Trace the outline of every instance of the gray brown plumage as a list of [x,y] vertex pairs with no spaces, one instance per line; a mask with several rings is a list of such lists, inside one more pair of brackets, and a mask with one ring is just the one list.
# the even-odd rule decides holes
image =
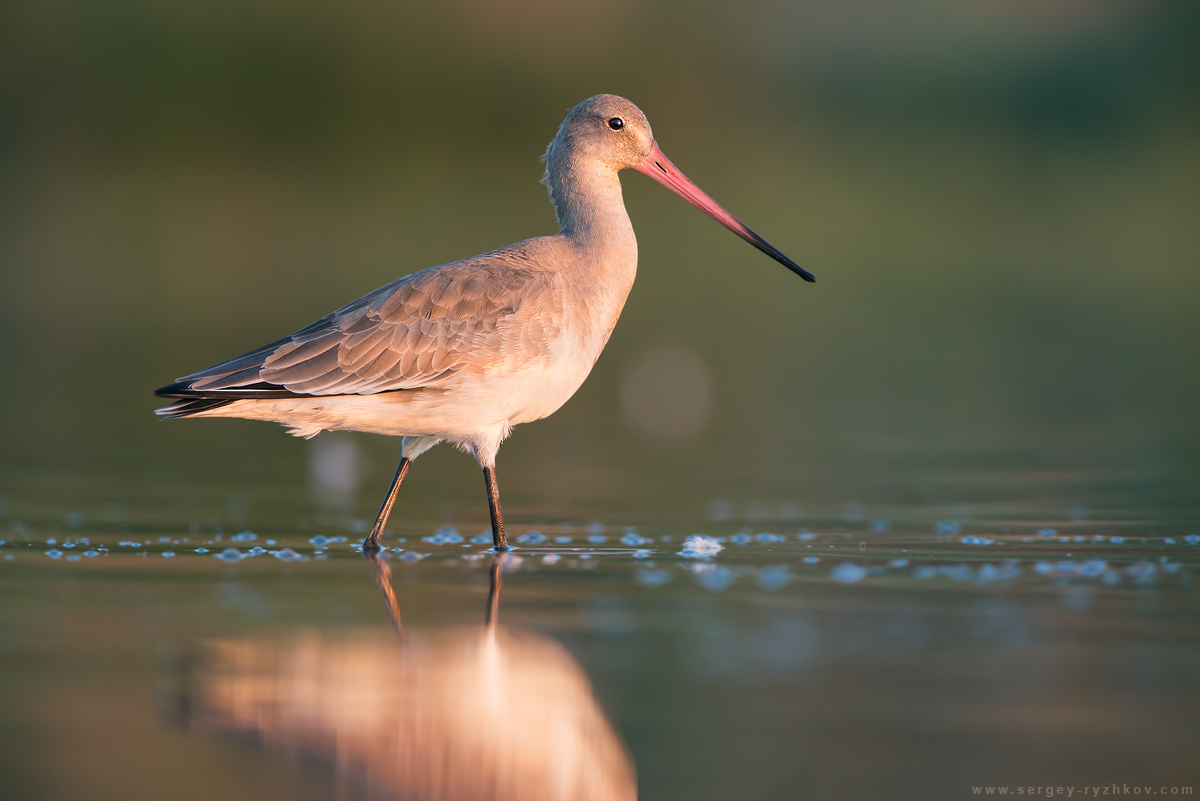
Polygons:
[[513,425],[540,419],[556,411],[580,386],[608,340],[636,275],[637,245],[622,199],[618,170],[631,167],[653,177],[807,280],[813,277],[735,219],[683,176],[658,149],[644,116],[629,100],[600,94],[571,110],[547,151],[546,182],[561,229],[556,235],[527,240],[483,255],[431,268],[391,282],[283,339],[189,376],[155,393],[177,401],[157,412],[167,418],[221,416],[275,421],[289,426],[292,434],[308,437],[332,428],[404,436],[402,465],[365,547],[376,546],[407,465],[427,448],[446,440],[472,453],[484,469],[491,503],[495,548],[506,547],[494,473],[495,453]]

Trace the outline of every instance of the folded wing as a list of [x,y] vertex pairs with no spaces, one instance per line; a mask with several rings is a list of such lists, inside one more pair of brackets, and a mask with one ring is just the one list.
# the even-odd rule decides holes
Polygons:
[[[545,343],[557,335],[556,299],[549,274],[534,267],[502,261],[492,255],[433,268],[402,278],[361,298],[284,339],[183,378],[155,393],[163,397],[212,398],[263,398],[376,393],[443,386],[462,370],[487,371],[483,358],[529,360],[545,352]],[[542,325],[510,325],[513,315],[540,317]]]

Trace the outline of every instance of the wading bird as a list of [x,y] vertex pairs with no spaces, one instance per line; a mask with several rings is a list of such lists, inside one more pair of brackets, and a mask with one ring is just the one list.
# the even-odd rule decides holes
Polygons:
[[497,450],[514,425],[544,418],[560,408],[583,383],[608,340],[635,279],[638,246],[623,201],[618,171],[631,167],[655,179],[806,280],[816,278],[724,210],[679,171],[658,148],[644,114],[631,102],[615,95],[597,95],[571,109],[545,153],[545,179],[561,230],[555,235],[529,239],[489,253],[423,270],[383,286],[291,335],[163,387],[154,395],[178,400],[156,412],[165,417],[230,417],[272,421],[288,426],[293,435],[309,438],[324,430],[351,430],[403,437],[402,459],[363,549],[377,549],[399,489],[413,459],[443,440],[473,454],[484,470],[495,550],[507,550],[495,470]]

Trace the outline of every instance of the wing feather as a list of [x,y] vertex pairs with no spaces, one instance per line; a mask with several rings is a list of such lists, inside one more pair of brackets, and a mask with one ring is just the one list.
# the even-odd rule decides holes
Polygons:
[[508,258],[501,252],[433,268],[396,280],[285,338],[184,378],[172,388],[178,396],[202,396],[207,392],[233,398],[240,389],[261,396],[277,390],[281,395],[365,394],[440,386],[464,370],[487,371],[491,355],[519,361],[543,357],[548,342],[557,336],[562,302],[551,276],[528,257]]

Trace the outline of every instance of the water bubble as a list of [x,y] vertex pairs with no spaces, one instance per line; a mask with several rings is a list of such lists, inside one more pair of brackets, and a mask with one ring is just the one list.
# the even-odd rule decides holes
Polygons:
[[683,550],[678,554],[688,558],[705,558],[713,556],[724,548],[716,539],[701,534],[697,534],[689,537],[683,544]]
[[635,572],[635,578],[638,583],[644,586],[652,588],[656,588],[670,582],[672,578],[670,571],[665,569],[646,569]]
[[554,542],[558,544],[569,544],[572,540],[570,536],[558,536],[554,538]]
[[1124,543],[1124,538],[1119,536],[1113,536],[1109,538],[1110,543],[1116,544],[1120,544]]
[[485,532],[471,538],[470,542],[474,544],[492,544],[493,538],[490,532]]
[[434,534],[441,537],[443,542],[451,544],[455,544],[463,542],[463,537],[458,532],[456,528],[450,527],[439,527]]
[[1167,537],[1169,538],[1164,538],[1163,542],[1166,544],[1172,545],[1176,544],[1176,540],[1173,538]]
[[882,533],[890,531],[891,526],[889,521],[886,519],[879,518],[872,520],[870,528],[873,532]]
[[545,539],[541,533],[536,531],[530,531],[517,538],[516,542],[523,544],[537,544],[542,543]]
[[759,542],[768,543],[782,542],[786,539],[782,536],[767,532],[763,532],[755,535],[755,539]]
[[644,544],[649,544],[653,542],[653,540],[643,538],[637,534],[631,532],[622,537],[621,542],[626,545],[631,546],[636,546]]
[[1001,579],[1002,575],[1000,570],[991,564],[986,563],[980,567],[977,578],[980,584],[984,584]]
[[697,582],[703,587],[711,591],[722,591],[732,585],[736,577],[733,570],[725,566],[710,564],[701,564],[693,566]]
[[1156,567],[1152,562],[1141,561],[1126,567],[1125,572],[1134,579],[1136,583],[1143,585],[1151,584],[1154,580],[1157,571]]
[[643,549],[638,549],[633,552],[632,555],[633,558],[642,559],[648,558],[652,555],[651,551]]
[[756,581],[759,586],[770,591],[774,591],[782,588],[788,584],[792,579],[791,573],[786,565],[779,565],[766,567],[760,570],[756,577]]
[[1041,539],[1051,539],[1057,536],[1057,531],[1052,528],[1042,528],[1037,531],[1037,536]]
[[204,554],[204,553],[208,553],[208,549],[203,547],[199,547],[195,549],[196,554],[197,553]]
[[165,551],[161,554],[163,558],[173,558],[176,554],[171,551]]
[[941,521],[935,524],[935,533],[943,535],[951,535],[958,534],[960,530],[960,523],[956,520],[951,519]]
[[245,530],[235,535],[231,538],[233,542],[247,542],[257,540],[257,535],[249,530]]
[[587,529],[590,534],[596,535],[603,534],[605,530],[605,526],[602,522],[594,521],[587,524]]
[[88,558],[94,558],[100,555],[99,551],[89,549],[88,551],[85,551],[83,555]]
[[329,542],[328,538],[323,535],[317,535],[309,539],[309,543],[317,547],[322,547],[326,546]]
[[287,562],[292,561],[303,560],[302,556],[290,548],[285,548],[273,553],[274,556],[281,561]]
[[932,566],[926,565],[922,565],[915,568],[913,575],[915,579],[922,580],[930,579],[937,575],[937,570]]
[[587,540],[590,543],[595,544],[599,544],[603,543],[607,541],[607,537],[602,535],[594,534],[588,537]]
[[820,560],[817,556],[806,556],[802,561],[806,564],[817,564]]
[[909,564],[909,560],[904,558],[899,558],[891,560],[887,565],[892,568],[901,568],[905,567]]
[[817,534],[808,531],[803,528],[798,535],[798,540],[806,542],[811,541],[817,539]]
[[542,557],[543,564],[549,565],[553,565],[558,563],[561,558],[559,554],[547,554]]
[[402,561],[408,563],[413,563],[419,561],[427,556],[427,554],[419,554],[415,552],[406,550],[400,553],[399,558]]
[[730,540],[733,544],[740,545],[745,545],[752,541],[751,535],[744,533],[739,533],[732,536]]
[[1184,541],[1189,545],[1195,545],[1200,543],[1200,536],[1194,533],[1188,535],[1184,537]]
[[960,564],[955,566],[943,566],[937,571],[942,575],[947,577],[955,581],[966,581],[971,579],[973,574],[971,568],[965,564]]
[[231,547],[225,549],[215,557],[227,563],[233,563],[238,561],[243,558],[243,554],[238,549]]
[[977,536],[969,535],[961,538],[960,541],[965,544],[976,545],[985,545],[992,544],[995,540]]
[[830,574],[830,578],[834,581],[844,584],[850,584],[855,583],[863,579],[867,574],[864,568],[854,563],[846,562],[834,567]]
[[49,557],[53,559],[58,559],[62,557],[62,552],[56,549],[52,549],[46,552],[46,554]]

